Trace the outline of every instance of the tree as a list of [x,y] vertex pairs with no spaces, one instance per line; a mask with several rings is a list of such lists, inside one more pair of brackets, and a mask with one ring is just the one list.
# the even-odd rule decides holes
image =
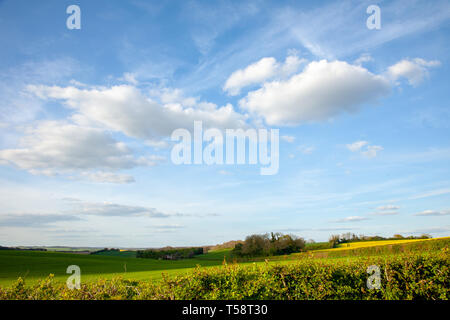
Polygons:
[[338,235],[331,235],[329,239],[329,242],[332,248],[335,248],[340,242],[340,236]]
[[260,256],[275,255],[288,254],[301,251],[305,248],[305,242],[303,238],[300,238],[293,235],[286,235],[279,233],[270,233],[270,238],[268,234],[260,235],[256,234],[248,236],[242,244],[237,244],[233,250],[233,254],[240,256]]
[[269,247],[268,243],[269,241],[268,236],[267,234],[261,235],[254,234],[254,235],[247,236],[244,242],[242,249],[242,253],[245,255],[254,256],[263,255],[267,252]]

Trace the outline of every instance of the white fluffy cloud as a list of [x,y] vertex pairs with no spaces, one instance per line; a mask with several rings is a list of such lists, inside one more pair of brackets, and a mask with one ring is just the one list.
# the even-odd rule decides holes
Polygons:
[[368,142],[366,141],[357,141],[351,144],[348,144],[346,145],[349,150],[353,152],[360,151],[361,148],[368,144]]
[[44,100],[56,99],[73,112],[67,120],[51,121],[41,121],[26,127],[17,147],[0,150],[0,163],[12,165],[35,174],[55,175],[61,174],[73,179],[85,179],[96,182],[113,183],[130,183],[135,181],[131,175],[117,173],[116,171],[138,167],[154,165],[163,158],[155,155],[135,156],[135,150],[131,150],[126,144],[115,139],[110,131],[119,132],[139,140],[138,144],[160,148],[168,146],[165,140],[177,128],[191,129],[195,120],[202,120],[204,127],[229,128],[246,127],[246,116],[235,112],[230,104],[220,108],[214,104],[200,101],[196,98],[185,98],[179,90],[160,89],[157,94],[153,93],[161,102],[155,102],[132,85],[124,85],[109,87],[91,87],[28,85],[27,91]]
[[366,150],[361,152],[362,155],[368,158],[373,158],[377,156],[378,152],[383,150],[385,149],[381,146],[378,146],[375,145],[371,146],[367,146],[367,148]]
[[33,173],[49,175],[63,173],[80,172],[94,180],[112,181],[125,183],[129,177],[121,176],[115,176],[110,173],[88,173],[84,171],[95,170],[106,170],[111,171],[134,168],[134,167],[154,165],[157,159],[153,156],[135,158],[132,152],[124,143],[114,140],[110,134],[100,129],[80,126],[64,122],[50,121],[40,122],[37,126],[27,128],[18,148],[0,150],[0,160],[5,163],[12,164],[21,169],[27,170]]
[[295,141],[295,137],[293,136],[286,135],[282,135],[280,138],[285,141],[289,143],[293,143]]
[[306,60],[300,59],[296,55],[292,55],[287,57],[284,63],[278,63],[274,57],[265,57],[243,69],[238,70],[232,73],[226,82],[223,89],[229,94],[233,96],[239,94],[242,88],[252,85],[261,83],[274,77],[286,77],[296,72],[301,64]]
[[356,142],[349,144],[346,145],[347,149],[353,152],[358,152],[364,156],[368,158],[373,158],[377,156],[378,152],[383,150],[385,149],[381,146],[373,145],[368,145],[370,144],[366,141],[356,141]]
[[356,112],[362,104],[375,102],[390,92],[390,82],[382,76],[373,74],[363,67],[352,65],[342,61],[329,62],[325,60],[310,62],[302,72],[293,76],[287,80],[277,80],[265,83],[261,89],[249,92],[247,96],[240,101],[241,108],[264,118],[268,125],[296,125],[306,122],[327,120],[343,112]]
[[367,62],[373,61],[373,59],[369,54],[365,53],[366,54],[363,54],[353,62],[355,63],[353,64],[357,65],[361,65]]
[[313,146],[302,145],[298,147],[298,148],[302,154],[308,155],[313,153],[312,152],[315,150],[315,147]]
[[193,125],[194,120],[202,120],[205,127],[226,128],[236,128],[245,126],[246,116],[235,112],[230,104],[220,107],[212,103],[198,102],[194,99],[186,99],[179,101],[174,94],[167,94],[163,96],[166,103],[161,104],[144,95],[139,89],[129,85],[122,85],[106,88],[99,88],[81,89],[73,87],[43,86],[29,86],[27,89],[43,99],[53,99],[62,100],[67,107],[76,111],[72,119],[82,125],[99,125],[111,130],[122,132],[128,136],[150,141],[152,143],[157,142],[159,138],[169,136],[176,128],[183,128],[190,129]]
[[388,68],[388,74],[394,81],[402,77],[407,79],[410,85],[416,86],[422,82],[428,75],[428,71],[427,68],[439,66],[440,62],[435,60],[431,61],[427,61],[423,59],[419,58],[411,59],[405,59]]

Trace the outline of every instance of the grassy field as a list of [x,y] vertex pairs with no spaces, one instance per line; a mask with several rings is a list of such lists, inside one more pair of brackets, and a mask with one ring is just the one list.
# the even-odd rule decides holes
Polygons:
[[[26,284],[32,284],[52,273],[56,282],[65,282],[68,276],[65,269],[70,265],[78,265],[81,269],[82,282],[91,282],[100,278],[109,279],[121,276],[127,279],[144,280],[161,280],[163,272],[171,276],[184,274],[191,271],[197,266],[208,267],[221,266],[225,258],[229,263],[233,261],[230,249],[224,249],[209,252],[191,259],[173,261],[135,258],[135,253],[131,251],[124,251],[112,253],[106,252],[102,254],[86,255],[52,252],[22,251],[0,251],[0,286],[8,286],[21,277],[26,280]],[[324,258],[336,260],[349,261],[368,255],[385,255],[389,253],[393,246],[400,246],[404,248],[412,247],[416,244],[439,244],[436,250],[450,242],[450,237],[427,240],[405,240],[356,242],[333,249],[311,251],[318,254],[316,258]],[[279,256],[267,258],[270,264],[277,264],[282,265],[316,257],[310,252],[285,256]],[[239,263],[243,265],[254,264],[265,264],[266,257]],[[354,256],[343,256],[347,252],[359,252]],[[386,248],[382,251],[375,251],[374,247]],[[416,246],[419,250],[430,251]]]
[[19,277],[26,279],[27,283],[32,283],[39,279],[45,278],[50,274],[55,274],[55,281],[66,281],[67,277],[66,270],[69,265],[77,265],[81,268],[82,276],[82,281],[90,281],[100,278],[110,279],[119,275],[132,279],[145,280],[156,280],[161,279],[163,271],[170,275],[184,273],[194,268],[198,265],[203,266],[214,266],[221,265],[225,256],[229,256],[230,250],[225,249],[205,254],[197,258],[173,261],[148,259],[139,259],[135,258],[135,253],[130,253],[130,251],[120,252],[119,256],[107,252],[93,255],[84,255],[67,253],[28,251],[18,251],[8,250],[0,251],[0,286],[8,285],[15,281]]
[[[0,300],[65,300],[69,299],[86,300],[124,299],[129,300],[228,300],[232,299],[243,300],[251,299],[274,300],[312,299],[317,300],[329,299],[352,300],[371,300],[375,299],[390,300],[448,300],[450,296],[450,262],[447,246],[437,250],[438,246],[434,245],[435,250],[418,253],[413,251],[394,255],[350,257],[338,259],[319,259],[306,255],[299,259],[285,263],[274,263],[228,264],[218,267],[196,268],[188,273],[177,273],[157,281],[146,281],[132,280],[122,277],[117,277],[110,280],[100,279],[89,282],[82,282],[79,290],[71,290],[63,282],[55,282],[52,277],[48,277],[37,283],[30,285],[19,278],[12,286],[0,287]],[[371,288],[369,284],[368,266],[376,266],[379,271],[379,287]]]
[[117,257],[134,258],[136,257],[136,251],[126,250],[122,250],[118,251],[103,251],[94,253],[94,255],[105,256]]

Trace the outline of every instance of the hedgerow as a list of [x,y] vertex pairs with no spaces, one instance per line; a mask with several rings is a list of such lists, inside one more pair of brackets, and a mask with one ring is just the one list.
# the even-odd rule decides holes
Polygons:
[[[121,278],[110,280],[99,280],[95,282],[82,284],[80,289],[69,290],[64,283],[55,282],[51,275],[37,284],[28,287],[20,277],[12,286],[0,289],[0,299],[25,299],[34,300],[73,299],[92,300],[115,299],[178,299],[192,300],[211,299],[264,299],[268,300],[307,299],[355,299],[359,300],[374,299],[409,299],[448,300],[450,295],[449,290],[450,285],[449,256],[448,248],[443,248],[438,253],[426,254],[411,253],[385,256],[330,260],[310,258],[282,265],[269,263],[248,265],[230,264],[212,268],[197,268],[191,273],[173,277],[164,276],[160,282],[144,281],[134,281]],[[368,289],[367,280],[369,275],[366,268],[371,265],[377,265],[381,272],[381,289]]]

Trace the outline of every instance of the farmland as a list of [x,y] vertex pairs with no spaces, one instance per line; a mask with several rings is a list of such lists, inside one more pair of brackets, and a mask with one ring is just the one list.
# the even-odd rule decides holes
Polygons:
[[[341,247],[333,249],[312,251],[282,256],[275,256],[264,259],[245,260],[234,264],[230,249],[215,250],[191,259],[173,261],[136,258],[127,251],[121,252],[123,256],[97,255],[84,255],[52,252],[8,251],[0,252],[0,287],[6,288],[18,284],[17,280],[20,276],[24,280],[27,287],[42,286],[41,280],[52,274],[51,282],[57,296],[57,291],[74,298],[83,298],[67,290],[64,283],[68,276],[65,272],[68,265],[79,265],[82,271],[83,291],[101,284],[105,290],[113,283],[122,285],[131,281],[142,290],[149,292],[147,298],[155,298],[157,294],[162,294],[161,298],[167,298],[169,288],[174,288],[174,283],[178,283],[181,291],[169,293],[179,298],[190,299],[189,292],[196,292],[201,296],[193,298],[230,298],[249,298],[248,281],[253,286],[271,286],[273,292],[279,291],[277,296],[266,296],[261,292],[251,298],[288,298],[286,290],[280,287],[280,273],[291,281],[299,277],[306,281],[302,273],[309,274],[310,291],[301,290],[293,283],[288,295],[294,298],[331,298],[333,290],[348,290],[350,298],[364,298],[361,294],[366,294],[364,282],[367,278],[366,267],[371,264],[380,265],[385,272],[392,272],[392,278],[399,276],[398,272],[405,272],[402,279],[414,283],[386,282],[385,285],[405,286],[412,289],[416,280],[421,285],[405,296],[401,296],[397,287],[392,287],[381,295],[368,295],[367,298],[411,298],[415,294],[423,294],[438,298],[448,298],[449,290],[448,276],[450,238],[413,241],[382,241],[351,243],[351,247]],[[317,278],[328,279],[318,286],[329,286],[331,291],[321,296],[319,292],[313,293],[314,282]],[[190,286],[199,286],[198,279],[205,279],[215,290],[214,294],[207,289]],[[238,285],[235,281],[246,283],[244,287],[233,291],[231,287],[227,289],[225,283],[231,286]],[[348,280],[358,287],[350,289]],[[422,268],[425,273],[417,272],[417,268]],[[339,273],[342,279],[338,280],[334,279]],[[217,286],[223,286],[223,293]],[[109,292],[104,298],[110,297]],[[225,266],[224,259],[228,262]],[[239,281],[235,277],[240,277]],[[339,284],[339,288],[334,287]]]
[[[359,248],[363,248],[379,246],[393,245],[410,243],[437,240],[432,238],[431,238],[429,239],[410,239],[392,240],[370,241],[353,242],[341,244],[336,248],[332,249],[335,251],[353,249]],[[327,251],[327,249],[323,250],[321,251]]]
[[109,279],[121,275],[129,278],[141,280],[151,280],[160,279],[163,271],[169,274],[177,274],[185,272],[198,265],[205,266],[210,266],[221,265],[224,256],[215,252],[210,254],[206,254],[200,258],[172,261],[148,259],[138,259],[133,256],[115,256],[106,254],[92,255],[83,255],[67,253],[49,252],[19,251],[6,251],[0,251],[0,285],[9,285],[19,277],[26,279],[26,281],[32,283],[39,279],[47,277],[50,274],[55,274],[55,281],[66,281],[67,278],[66,269],[69,265],[78,265],[82,271],[82,281],[91,281],[101,278]]

